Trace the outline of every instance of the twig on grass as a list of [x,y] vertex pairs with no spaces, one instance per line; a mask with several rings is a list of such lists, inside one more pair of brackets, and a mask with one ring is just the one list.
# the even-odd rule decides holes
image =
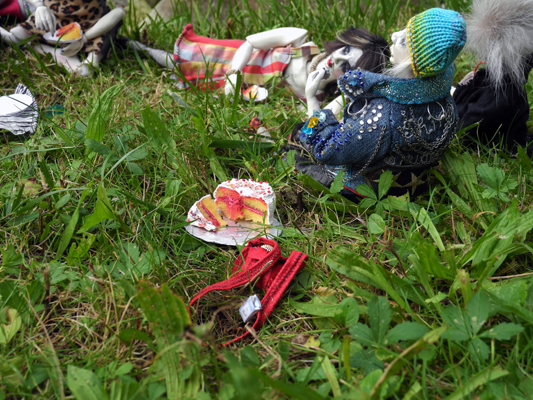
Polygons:
[[259,338],[255,330],[251,328],[247,323],[245,326],[248,331],[261,346],[262,347],[274,358],[278,361],[278,366],[277,371],[270,377],[273,378],[277,377],[281,375],[281,371],[282,365],[283,363],[280,355],[272,350],[272,349],[259,339]]
[[[516,274],[517,275],[498,276],[485,278],[485,279],[490,280],[499,280],[510,279],[520,277],[530,276],[533,275],[533,272],[528,272],[530,273]],[[471,282],[477,282],[477,279],[471,279]]]

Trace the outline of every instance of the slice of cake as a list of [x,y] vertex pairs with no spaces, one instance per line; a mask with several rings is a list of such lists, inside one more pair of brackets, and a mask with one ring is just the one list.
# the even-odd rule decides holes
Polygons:
[[82,36],[81,26],[78,23],[74,22],[72,23],[67,25],[63,27],[56,31],[54,36],[56,37],[60,37],[61,42],[62,41],[66,41],[75,40],[81,38]]
[[225,187],[221,187],[220,184],[215,191],[214,195],[215,197],[215,202],[217,207],[223,215],[234,221],[246,219],[243,212],[244,202],[239,193],[234,190]]
[[252,180],[242,179],[233,179],[219,185],[214,193],[216,206],[225,217],[234,220],[249,220],[259,223],[265,223],[271,225],[274,217],[275,203],[275,195],[270,185],[266,182],[256,182]]
[[189,211],[187,221],[194,221],[191,225],[200,227],[210,231],[227,225],[225,221],[222,219],[217,210],[217,206],[210,195],[206,195],[194,204]]
[[258,86],[256,85],[254,85],[244,91],[243,94],[245,96],[249,98],[249,99],[253,99],[257,97],[258,91]]

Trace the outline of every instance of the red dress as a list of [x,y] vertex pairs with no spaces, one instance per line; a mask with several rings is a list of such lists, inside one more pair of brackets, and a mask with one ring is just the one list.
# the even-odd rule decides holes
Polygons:
[[[225,74],[231,67],[232,61],[237,50],[245,42],[241,40],[225,40],[213,39],[197,35],[193,30],[192,24],[188,24],[177,39],[174,50],[174,60],[187,80],[194,83],[201,81],[207,76],[213,82],[215,89],[225,85]],[[320,54],[320,49],[315,45],[307,45],[299,47],[281,47],[268,50],[254,50],[248,63],[243,69],[243,82],[246,84],[263,86],[274,78],[282,78],[284,70],[293,58]]]
[[18,0],[7,0],[0,4],[0,17],[5,16],[9,16],[14,17],[20,20],[24,20],[27,15],[24,14],[24,10],[22,10],[21,5]]

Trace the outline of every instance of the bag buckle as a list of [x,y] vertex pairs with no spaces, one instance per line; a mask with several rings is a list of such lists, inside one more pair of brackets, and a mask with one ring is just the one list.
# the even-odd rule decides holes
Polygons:
[[257,295],[251,295],[239,309],[239,312],[244,322],[247,323],[251,317],[258,313],[262,308],[260,300]]

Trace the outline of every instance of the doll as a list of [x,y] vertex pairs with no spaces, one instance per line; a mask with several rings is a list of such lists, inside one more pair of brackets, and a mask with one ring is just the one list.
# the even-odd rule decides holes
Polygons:
[[[298,98],[305,98],[305,87],[308,74],[313,71],[327,66],[332,73],[329,79],[324,80],[319,84],[317,103],[328,92],[333,93],[336,88],[336,78],[347,71],[358,67],[375,72],[381,72],[386,65],[389,53],[387,42],[381,36],[372,34],[365,30],[352,27],[338,34],[336,39],[326,43],[326,51],[321,53],[317,45],[312,42],[306,42],[308,30],[296,28],[280,28],[247,36],[246,41],[238,40],[220,40],[203,37],[195,34],[192,25],[188,24],[178,38],[175,45],[174,55],[161,50],[149,48],[135,41],[128,41],[128,47],[145,50],[159,65],[166,67],[177,65],[187,80],[194,82],[201,81],[209,70],[209,76],[217,89],[223,86],[227,95],[234,92],[238,70],[243,73],[242,81],[248,85],[265,85],[273,78],[283,78],[285,82]],[[336,102],[332,102],[329,106],[337,109],[335,113],[341,110],[343,100],[339,97]]]
[[465,17],[468,35],[468,40],[465,48],[474,53],[476,57],[486,62],[486,67],[470,73],[458,84],[453,96],[457,105],[461,129],[479,122],[479,126],[469,131],[465,143],[478,139],[482,144],[501,143],[512,152],[517,146],[526,147],[528,130],[526,124],[529,118],[529,106],[524,86],[533,67],[533,0],[474,0],[470,11]]
[[[125,14],[124,7],[128,4],[123,0],[116,0],[117,8],[109,11],[104,0],[26,0],[27,4],[35,8],[34,12],[24,21],[12,28],[9,32],[0,27],[0,37],[9,44],[16,44],[35,35],[39,41],[43,42],[43,35],[47,32],[53,33],[58,29],[73,22],[78,22],[83,32],[81,39],[65,46],[40,44],[34,46],[36,51],[43,53],[51,53],[56,61],[63,65],[70,71],[83,76],[89,76],[89,66],[96,68],[109,49],[111,37],[115,35]],[[86,59],[81,61],[77,54],[81,51],[87,55]]]
[[[393,189],[415,190],[421,182],[417,175],[436,163],[445,151],[455,133],[458,119],[455,105],[450,93],[454,72],[454,60],[466,42],[466,28],[462,16],[454,11],[434,8],[417,15],[410,19],[406,29],[392,34],[391,59],[392,67],[383,74],[357,70],[349,71],[338,79],[338,85],[351,101],[345,108],[343,121],[339,123],[330,110],[308,109],[311,116],[294,139],[299,141],[311,154],[316,163],[314,168],[306,168],[304,172],[324,178],[330,176],[331,182],[340,170],[344,172],[345,193],[357,194],[357,186],[364,183],[376,187],[380,172],[389,168],[397,178],[404,172],[408,179],[403,185],[397,180],[393,185]],[[308,99],[314,95],[325,72],[321,70],[309,75],[306,91]],[[401,194],[399,190],[393,194]]]

